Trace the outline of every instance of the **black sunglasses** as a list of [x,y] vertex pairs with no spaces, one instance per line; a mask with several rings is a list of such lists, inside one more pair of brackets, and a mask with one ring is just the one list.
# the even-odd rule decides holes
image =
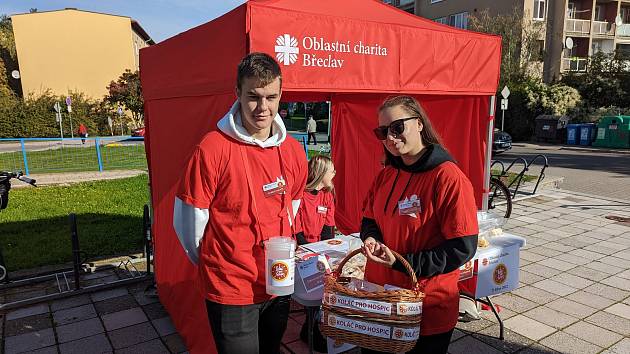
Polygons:
[[421,118],[416,116],[417,117],[411,117],[394,120],[390,125],[386,126],[380,126],[374,129],[373,131],[378,140],[386,140],[389,131],[395,139],[405,131],[405,122],[409,120]]

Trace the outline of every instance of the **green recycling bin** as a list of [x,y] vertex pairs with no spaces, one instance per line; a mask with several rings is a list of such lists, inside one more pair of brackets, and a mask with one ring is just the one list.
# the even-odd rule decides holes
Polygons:
[[596,139],[592,146],[619,148],[630,148],[630,116],[606,116],[601,119],[598,125],[597,130]]

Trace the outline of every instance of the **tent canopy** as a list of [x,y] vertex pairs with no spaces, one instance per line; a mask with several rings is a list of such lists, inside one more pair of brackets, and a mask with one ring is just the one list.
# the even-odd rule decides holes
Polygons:
[[499,76],[501,38],[456,29],[411,15],[375,0],[252,0],[216,19],[155,45],[141,50],[140,60],[143,95],[145,99],[146,141],[154,215],[155,265],[160,298],[192,353],[214,352],[202,296],[196,290],[197,272],[180,247],[172,226],[174,195],[181,171],[193,148],[235,101],[236,65],[247,53],[261,51],[277,57],[283,71],[283,101],[332,101],[332,155],[336,166],[337,226],[345,233],[359,231],[362,200],[380,167],[382,147],[370,131],[376,126],[376,108],[391,93],[412,94],[421,101],[444,143],[473,184],[480,206],[483,187],[487,132],[489,121],[489,97],[495,94]]
[[285,91],[332,92],[402,92],[413,94],[493,95],[498,84],[501,42],[499,37],[460,30],[409,14],[375,0],[313,1],[283,0],[260,0],[248,2],[219,18],[143,50],[143,87],[146,100],[161,98],[234,92],[235,65],[246,53],[258,51],[276,54],[283,64],[283,87]]

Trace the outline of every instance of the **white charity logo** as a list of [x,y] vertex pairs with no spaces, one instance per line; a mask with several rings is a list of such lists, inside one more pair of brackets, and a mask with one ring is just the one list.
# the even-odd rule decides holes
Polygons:
[[298,43],[296,38],[288,34],[277,36],[275,50],[277,59],[285,65],[289,65],[295,63],[297,59],[299,52]]

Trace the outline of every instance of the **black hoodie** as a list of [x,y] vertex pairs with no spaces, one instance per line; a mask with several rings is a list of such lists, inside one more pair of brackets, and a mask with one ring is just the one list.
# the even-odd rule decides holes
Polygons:
[[[435,248],[420,251],[416,253],[403,254],[404,258],[409,262],[418,277],[427,277],[451,272],[459,268],[473,257],[476,251],[478,235],[477,234],[447,240]],[[403,163],[402,159],[386,152],[387,158],[386,164],[390,164],[393,168],[411,173],[422,173],[433,169],[443,163],[449,161],[455,161],[441,145],[428,145],[420,159],[413,164],[408,166]],[[374,219],[363,217],[360,236],[362,240],[372,237],[379,242],[383,242],[383,234]],[[405,269],[400,261],[396,261],[392,266],[393,269],[406,273]],[[385,208],[389,209],[390,200],[392,196],[393,186],[390,191]],[[399,206],[394,202],[393,212]]]

